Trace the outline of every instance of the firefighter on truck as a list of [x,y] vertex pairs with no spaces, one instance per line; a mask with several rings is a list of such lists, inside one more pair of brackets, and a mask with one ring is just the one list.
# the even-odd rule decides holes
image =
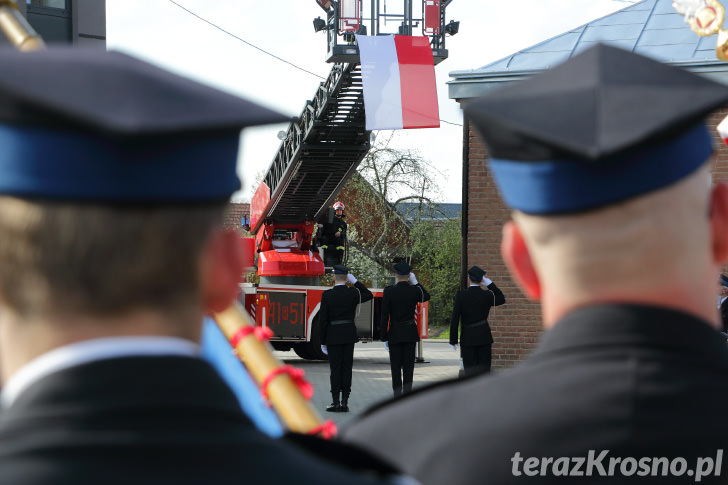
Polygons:
[[329,267],[343,263],[344,255],[346,247],[346,240],[347,224],[344,220],[345,216],[345,207],[342,202],[338,201],[333,204],[334,216],[332,221],[327,221],[319,228],[319,241],[320,247],[324,249],[324,266]]

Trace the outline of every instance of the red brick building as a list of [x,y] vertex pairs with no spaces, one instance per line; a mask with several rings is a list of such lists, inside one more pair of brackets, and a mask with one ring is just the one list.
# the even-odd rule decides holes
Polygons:
[[[450,98],[463,102],[510,82],[515,82],[563,61],[599,40],[609,41],[620,47],[683,67],[728,84],[728,65],[715,59],[715,38],[701,38],[695,35],[672,8],[670,0],[645,0],[645,1],[566,33],[479,69],[451,73]],[[466,268],[474,264],[483,267],[506,295],[507,305],[495,308],[489,319],[494,334],[493,367],[508,367],[520,360],[535,346],[542,332],[541,325],[540,305],[527,299],[510,277],[500,253],[501,231],[503,224],[510,219],[510,211],[503,203],[486,162],[488,155],[487,150],[466,119],[464,125],[463,154],[463,279]],[[716,136],[715,145],[718,150],[713,173],[714,179],[728,179],[728,147]],[[728,114],[728,108],[714,113],[708,121],[713,128]],[[627,39],[616,34],[628,34]]]
[[224,222],[224,226],[225,228],[239,231],[243,229],[244,224],[246,220],[249,221],[250,213],[250,203],[230,203],[225,211]]

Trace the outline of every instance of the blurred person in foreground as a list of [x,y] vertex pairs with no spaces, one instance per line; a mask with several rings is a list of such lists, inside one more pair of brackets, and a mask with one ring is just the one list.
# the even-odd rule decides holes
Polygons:
[[222,228],[223,212],[231,194],[240,188],[236,167],[240,129],[246,126],[284,121],[282,116],[257,105],[168,72],[123,54],[96,50],[59,48],[28,53],[0,49],[0,274],[0,350],[3,386],[0,403],[0,484],[153,483],[321,483],[322,476],[334,483],[381,483],[394,475],[390,471],[365,465],[359,475],[345,466],[368,456],[313,437],[271,438],[257,431],[222,378],[198,354],[203,315],[222,311],[235,300],[243,267],[238,235]]
[[728,87],[699,76],[614,47],[596,45],[559,66],[470,103],[464,110],[490,150],[490,168],[514,219],[503,226],[502,256],[526,296],[541,303],[544,334],[530,357],[509,371],[446,382],[372,409],[342,430],[341,437],[396,461],[405,470],[426,484],[549,483],[569,476],[568,483],[602,482],[714,483],[727,478],[728,419],[722,419],[728,407],[728,350],[719,332],[720,323],[714,300],[715,275],[728,258],[728,184],[709,184],[713,148],[704,117],[728,101]]

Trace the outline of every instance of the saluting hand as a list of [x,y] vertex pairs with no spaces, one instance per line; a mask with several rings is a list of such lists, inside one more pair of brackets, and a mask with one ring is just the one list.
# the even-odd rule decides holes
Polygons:
[[354,284],[358,281],[356,277],[352,274],[351,273],[347,274],[347,279],[349,283]]

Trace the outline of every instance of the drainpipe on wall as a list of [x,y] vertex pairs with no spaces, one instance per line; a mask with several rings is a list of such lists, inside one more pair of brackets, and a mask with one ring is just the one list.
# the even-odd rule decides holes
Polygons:
[[465,289],[466,285],[466,276],[468,260],[467,261],[468,247],[468,211],[469,213],[468,201],[469,185],[468,187],[469,171],[469,120],[464,116],[463,119],[463,129],[462,156],[463,160],[462,165],[462,183],[461,238],[461,277],[460,281],[461,285],[461,289]]

